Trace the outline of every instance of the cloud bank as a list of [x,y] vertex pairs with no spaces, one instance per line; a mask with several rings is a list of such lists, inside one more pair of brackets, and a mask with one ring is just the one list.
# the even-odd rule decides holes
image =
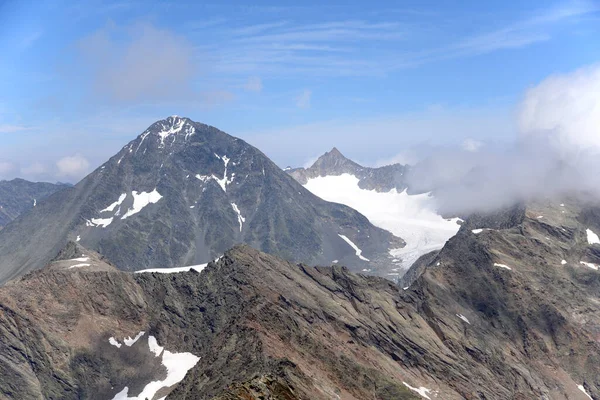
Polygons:
[[442,149],[432,152],[423,160],[416,165],[408,178],[413,191],[435,191],[440,211],[448,213],[464,213],[474,211],[486,211],[537,198],[583,194],[600,198],[600,105],[600,64],[566,74],[553,76],[526,91],[518,110],[519,135],[515,144],[507,147],[488,146],[475,148],[469,145],[462,148]]

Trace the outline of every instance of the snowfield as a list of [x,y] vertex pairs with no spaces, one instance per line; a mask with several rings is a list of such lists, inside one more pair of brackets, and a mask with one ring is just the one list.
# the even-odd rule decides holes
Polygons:
[[400,193],[394,189],[384,193],[358,188],[359,179],[349,173],[338,176],[317,177],[308,181],[305,187],[314,194],[328,201],[344,204],[355,209],[367,217],[373,225],[387,230],[405,240],[406,246],[400,249],[390,249],[390,254],[394,257],[400,259],[398,263],[401,268],[406,270],[422,255],[434,250],[442,248],[448,239],[459,231],[458,218],[447,220],[435,212],[433,199],[429,194],[409,195],[404,191]]
[[[148,350],[153,353],[156,358],[162,356],[162,363],[167,370],[167,374],[166,378],[160,381],[153,381],[147,384],[139,395],[131,397],[128,396],[129,390],[127,386],[114,396],[112,400],[139,400],[154,399],[156,394],[160,389],[169,388],[183,380],[187,372],[196,365],[200,358],[191,353],[173,353],[158,345],[156,338],[153,336],[148,336]],[[132,345],[146,333],[143,331],[138,333],[134,339],[129,338],[124,340],[127,347]],[[112,337],[109,340],[111,345],[120,348],[121,344]]]

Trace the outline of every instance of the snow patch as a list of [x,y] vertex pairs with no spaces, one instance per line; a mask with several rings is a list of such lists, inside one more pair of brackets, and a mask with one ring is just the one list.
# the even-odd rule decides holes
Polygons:
[[84,267],[87,267],[91,265],[92,264],[86,263],[78,263],[80,264],[76,264],[71,266],[70,265],[68,269]]
[[119,348],[123,345],[117,341],[114,337],[110,337],[109,339],[109,343],[114,346],[118,348]]
[[140,331],[133,339],[130,337],[124,339],[124,342],[126,346],[130,347],[145,334],[145,331]]
[[153,204],[158,202],[163,196],[155,189],[150,192],[141,192],[133,191],[132,193],[134,200],[133,205],[121,218],[123,220],[133,215],[138,213],[145,207],[149,204]]
[[464,316],[461,314],[456,314],[456,316],[465,322],[469,324],[470,324],[469,320]]
[[418,388],[410,386],[408,383],[404,382],[402,383],[409,389],[419,394],[423,398],[431,400],[431,399],[428,394],[431,393],[431,390],[424,387],[420,387]]
[[139,395],[132,397],[128,397],[129,390],[127,386],[113,397],[113,400],[138,400],[153,399],[159,390],[165,388],[169,388],[182,381],[188,371],[196,365],[200,358],[191,353],[174,353],[169,351],[158,345],[156,338],[153,336],[149,336],[148,341],[149,350],[157,357],[162,356],[162,363],[165,367],[167,371],[167,375],[165,379],[161,381],[153,381],[147,384]]
[[81,239],[80,235],[78,235],[76,239],[76,242],[79,242]]
[[496,263],[494,263],[494,266],[502,268],[509,270],[513,270],[510,267],[504,264]]
[[337,235],[344,240],[348,245],[352,247],[355,251],[356,256],[357,256],[362,260],[367,261],[371,261],[363,256],[362,255],[362,250],[357,247],[351,240],[344,235],[340,234]]
[[203,264],[182,267],[166,268],[157,268],[140,270],[134,272],[137,273],[172,273],[187,272],[193,269],[198,272],[201,272],[209,264],[207,263]]
[[600,239],[596,233],[589,229],[586,230],[587,236],[588,244],[592,245],[595,244],[600,244]]
[[37,202],[35,198],[33,201],[33,207],[36,207]]
[[124,193],[120,195],[118,200],[111,204],[109,206],[102,210],[100,210],[100,213],[105,212],[112,212],[118,206],[120,206],[125,199],[127,195],[128,194]]
[[111,218],[93,218],[90,220],[86,220],[86,226],[96,227],[100,227],[105,228],[111,224],[113,220],[112,216]]
[[238,218],[240,232],[242,232],[243,224],[245,222],[245,218],[242,216],[240,211],[238,207],[235,203],[231,203],[231,205],[233,209],[236,213]]
[[227,190],[227,186],[232,183],[235,177],[235,173],[231,173],[231,178],[227,178],[228,164],[230,160],[226,155],[220,156],[215,153],[215,157],[221,159],[224,163],[225,168],[223,178],[219,178],[213,174],[209,176],[205,175],[196,174],[195,177],[203,182],[206,182],[211,179],[217,182],[224,192],[228,191]]
[[579,390],[583,392],[589,399],[593,400],[593,399],[589,393],[588,393],[583,385],[579,385],[577,386]]
[[579,263],[585,266],[595,270],[599,270],[599,266],[596,264],[583,261],[579,261],[581,262]]
[[473,234],[477,234],[481,233],[484,229],[480,229],[482,228],[478,229],[473,229],[472,232]]
[[344,204],[355,209],[368,218],[373,225],[384,229],[405,240],[406,246],[399,249],[391,249],[390,253],[393,257],[402,259],[402,268],[407,269],[422,255],[434,250],[441,249],[449,238],[455,235],[460,227],[457,223],[458,219],[447,220],[435,212],[434,199],[428,193],[415,195],[408,195],[406,191],[398,192],[395,188],[388,192],[378,192],[374,190],[363,190],[358,185],[359,179],[349,173],[338,176],[317,177],[309,180],[304,187],[314,194],[328,201]]
[[561,265],[566,265],[567,263],[567,261],[563,259],[561,262]]

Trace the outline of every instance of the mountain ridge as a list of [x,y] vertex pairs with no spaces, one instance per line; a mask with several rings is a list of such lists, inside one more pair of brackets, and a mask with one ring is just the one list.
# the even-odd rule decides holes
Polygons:
[[[299,185],[256,148],[213,127],[184,118],[172,116],[154,123],[102,165],[73,187],[52,196],[29,214],[19,218],[0,234],[0,283],[47,263],[70,239],[105,256],[120,269],[130,270],[202,264],[217,257],[235,244],[243,242],[268,252],[299,261],[315,264],[330,264],[334,259],[361,270],[369,263],[384,268],[390,257],[389,248],[403,246],[402,240],[385,231],[371,225],[365,217],[348,207],[323,201]],[[358,257],[355,249],[341,237],[347,238],[364,252],[365,260]]]
[[338,176],[344,174],[350,174],[360,179],[358,184],[361,189],[371,190],[375,190],[379,192],[387,192],[394,188],[399,192],[409,189],[406,179],[406,175],[410,169],[409,165],[396,164],[392,164],[375,168],[371,167],[365,167],[347,158],[335,146],[330,151],[323,154],[308,168],[293,168],[284,170],[301,184],[305,186],[309,179],[328,176]]

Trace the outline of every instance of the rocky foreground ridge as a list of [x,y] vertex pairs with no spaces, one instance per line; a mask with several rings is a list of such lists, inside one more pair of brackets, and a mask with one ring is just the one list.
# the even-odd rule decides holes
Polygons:
[[[140,394],[150,381],[160,381],[169,373],[149,350],[151,337],[174,354],[190,354],[198,358],[180,382],[161,389],[154,398],[183,399],[549,399],[600,399],[600,249],[593,232],[600,232],[598,208],[549,202],[515,208],[503,214],[470,219],[440,252],[423,257],[401,287],[381,278],[353,274],[343,267],[310,267],[294,264],[243,245],[235,247],[200,273],[194,271],[173,274],[127,273],[108,268],[95,268],[96,259],[79,247],[67,257],[88,258],[90,266],[73,267],[71,258],[30,274],[0,289],[0,392],[3,396],[30,399],[86,398],[111,399],[128,387],[128,397]],[[123,338],[133,338],[143,331],[144,335],[129,347]]]

